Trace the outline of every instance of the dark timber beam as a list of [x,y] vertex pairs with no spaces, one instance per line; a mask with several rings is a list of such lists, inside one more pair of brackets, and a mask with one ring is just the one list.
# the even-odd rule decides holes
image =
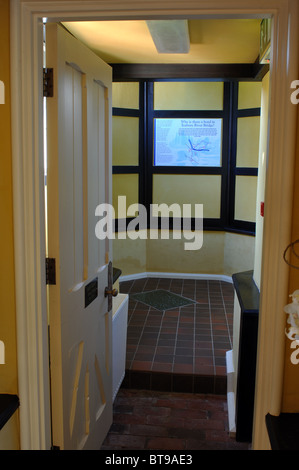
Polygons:
[[113,81],[132,80],[139,80],[182,79],[217,80],[256,81],[260,81],[269,69],[269,65],[256,63],[248,64],[130,64],[122,63],[120,64],[110,64],[113,70]]

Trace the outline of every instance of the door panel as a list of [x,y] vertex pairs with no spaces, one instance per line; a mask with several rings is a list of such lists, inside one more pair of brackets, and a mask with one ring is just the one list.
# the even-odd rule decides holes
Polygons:
[[48,286],[50,336],[51,388],[53,435],[53,444],[63,449],[99,449],[112,423],[111,333],[112,317],[104,292],[108,282],[108,264],[111,254],[110,240],[97,240],[95,233],[95,210],[98,204],[111,202],[111,87],[112,79],[111,68],[57,24],[48,24],[46,28],[46,65],[54,69],[54,96],[47,99],[47,145],[48,257],[56,259],[56,285]]

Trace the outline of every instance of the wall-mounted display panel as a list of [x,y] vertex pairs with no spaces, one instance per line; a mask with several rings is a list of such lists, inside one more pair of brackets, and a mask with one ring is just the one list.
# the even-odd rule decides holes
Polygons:
[[202,119],[184,118],[186,119],[176,118],[156,118],[154,121],[154,166],[194,166],[217,167],[221,166],[222,128],[222,119],[212,119],[208,118]]

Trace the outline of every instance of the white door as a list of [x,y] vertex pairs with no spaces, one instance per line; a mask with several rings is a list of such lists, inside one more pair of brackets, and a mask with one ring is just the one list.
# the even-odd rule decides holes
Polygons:
[[99,449],[112,423],[111,334],[112,312],[108,310],[108,299],[104,294],[108,281],[108,264],[111,257],[110,240],[98,240],[95,234],[96,219],[95,212],[97,205],[111,202],[111,91],[112,77],[111,68],[60,26],[56,24],[48,24],[46,28],[46,67],[53,68],[54,86],[53,97],[47,98],[47,155],[48,161],[47,182],[48,240],[48,257],[56,259],[56,284],[48,286],[50,338],[50,359],[53,441],[53,445],[67,450],[80,449]]

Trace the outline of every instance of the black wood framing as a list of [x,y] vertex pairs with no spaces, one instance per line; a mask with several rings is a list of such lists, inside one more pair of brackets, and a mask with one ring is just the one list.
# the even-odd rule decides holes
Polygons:
[[184,80],[189,79],[204,80],[227,80],[250,81],[255,80],[260,81],[269,69],[269,65],[256,62],[247,64],[123,64],[110,64],[113,69],[113,81],[127,81],[150,80],[177,79]]
[[[179,80],[181,71],[177,72],[169,79],[162,70],[157,80],[141,76],[145,71],[145,67],[130,67],[126,64],[113,64],[114,81],[128,81],[133,80],[139,82],[139,109],[113,108],[113,116],[139,117],[139,166],[113,166],[113,174],[137,174],[139,178],[139,203],[146,207],[148,216],[148,227],[151,220],[150,207],[152,203],[153,189],[153,178],[154,174],[184,175],[221,175],[221,198],[220,217],[215,219],[204,218],[203,225],[204,230],[228,231],[254,235],[255,231],[255,223],[236,220],[234,215],[235,201],[236,175],[258,176],[258,168],[236,168],[237,132],[237,121],[239,117],[260,116],[260,108],[238,110],[238,84],[239,80],[257,80],[261,80],[268,68],[250,64],[256,67],[226,67],[227,75],[230,69],[230,77],[218,78],[217,81],[224,81],[223,104],[223,110],[202,111],[154,110],[153,104],[154,82],[164,80],[168,81]],[[174,167],[154,166],[153,157],[153,124],[155,118],[222,118],[222,167]],[[220,69],[216,67],[210,67],[209,81],[212,73],[218,74]],[[157,68],[152,67],[153,75],[157,75]],[[195,220],[192,220],[191,229],[195,228]],[[161,219],[159,218],[157,227],[161,228]],[[114,225],[117,232],[118,228],[117,220]],[[170,230],[173,225],[173,220],[170,220]],[[175,69],[168,68],[169,74]],[[199,81],[208,81],[202,77]],[[189,66],[189,82],[191,68]],[[251,72],[250,78],[248,74],[249,68]],[[127,224],[133,219],[127,219]],[[243,75],[239,73],[243,69]],[[238,80],[234,78],[238,75]]]

